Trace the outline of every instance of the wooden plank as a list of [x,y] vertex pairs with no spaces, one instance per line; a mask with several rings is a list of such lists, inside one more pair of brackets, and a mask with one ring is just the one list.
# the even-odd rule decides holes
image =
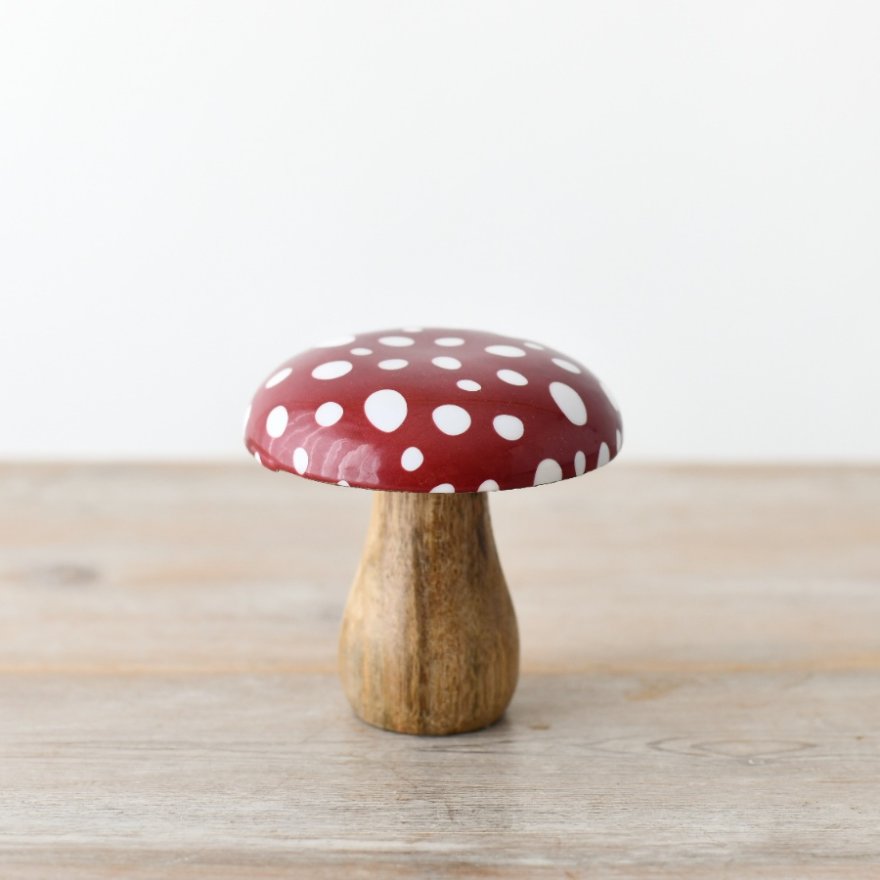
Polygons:
[[247,467],[144,465],[0,466],[0,873],[1,877],[508,877],[873,877],[880,874],[880,468],[612,467],[582,480],[492,498],[496,537],[521,624],[523,675],[507,717],[488,731],[448,738],[413,738],[374,730],[353,718],[334,673],[339,617],[366,528],[370,494],[320,486]]

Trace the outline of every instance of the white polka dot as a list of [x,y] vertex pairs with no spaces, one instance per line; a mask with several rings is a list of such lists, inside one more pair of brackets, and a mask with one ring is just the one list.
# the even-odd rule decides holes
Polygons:
[[280,405],[272,409],[268,415],[266,421],[266,431],[270,437],[277,438],[281,436],[286,429],[288,422],[288,412],[284,406]]
[[514,441],[519,439],[523,436],[524,430],[523,422],[515,416],[505,414],[496,416],[493,420],[493,426],[496,432],[503,438],[507,440]]
[[584,425],[587,421],[587,413],[585,404],[579,394],[569,386],[560,382],[552,382],[549,387],[550,393],[559,408],[569,421],[576,425]]
[[446,370],[459,369],[461,366],[461,362],[457,359],[453,357],[443,356],[432,358],[432,363],[436,366]]
[[309,459],[307,451],[301,447],[295,449],[293,456],[293,465],[298,474],[304,474],[308,467]]
[[508,369],[502,369],[497,371],[497,375],[500,380],[506,383],[517,386],[523,386],[528,384],[528,379],[520,373],[516,371]]
[[258,451],[256,451],[253,453],[255,461],[259,464],[262,465],[262,461],[260,455]]
[[522,343],[527,347],[534,350],[544,350],[544,346],[530,341],[525,341],[527,342]]
[[357,356],[364,356],[372,354],[372,349],[367,348],[363,347],[357,347],[350,350],[350,353]]
[[378,362],[378,367],[384,370],[396,370],[404,368],[408,365],[408,361],[403,359],[389,359]]
[[404,470],[411,472],[417,470],[422,464],[424,460],[423,452],[416,447],[408,447],[403,453],[401,457],[401,465]]
[[616,432],[616,449],[619,454],[622,444],[622,432],[618,429]]
[[597,463],[597,467],[602,467],[610,461],[610,451],[608,446],[606,443],[602,442],[599,449]]
[[432,493],[454,493],[455,489],[453,485],[448,483],[444,483],[434,487],[429,491]]
[[352,369],[352,365],[349,361],[341,360],[324,363],[313,369],[311,374],[313,378],[321,380],[329,380],[341,377],[349,373]]
[[456,386],[463,390],[472,392],[481,390],[481,385],[476,381],[468,379],[464,379],[457,381]]
[[348,345],[354,342],[356,337],[352,335],[349,335],[328,340],[313,347],[316,348],[327,348]]
[[496,491],[500,489],[499,485],[496,481],[489,479],[482,482],[478,488],[478,492]]
[[370,394],[364,404],[364,410],[367,418],[374,427],[386,433],[390,433],[398,429],[407,417],[407,401],[397,390],[383,389]]
[[335,402],[325,402],[318,407],[315,413],[315,421],[320,425],[325,427],[333,425],[337,423],[343,414],[343,409],[341,405]]
[[456,347],[464,344],[465,340],[458,337],[442,337],[434,340],[436,345],[447,347]]
[[485,351],[491,354],[498,356],[516,358],[525,356],[526,352],[522,349],[518,347],[509,345],[498,344],[485,347]]
[[392,347],[407,347],[414,344],[414,340],[405,336],[388,336],[379,338],[379,342],[384,345]]
[[439,429],[447,435],[456,436],[466,432],[471,424],[471,418],[467,411],[458,405],[448,404],[433,409],[432,417],[434,422]]
[[402,330],[406,333],[417,333],[422,332],[422,327],[403,327]]
[[350,485],[346,480],[339,480],[337,483],[338,486],[347,487],[351,486]]
[[292,368],[288,367],[275,373],[265,384],[265,388],[271,388],[277,385],[286,379],[292,372]]
[[561,466],[554,459],[544,459],[539,464],[536,471],[533,484],[534,486],[555,482],[561,480],[563,476]]
[[581,373],[581,369],[573,363],[567,360],[560,358],[552,358],[552,362],[561,368],[569,372],[576,374]]
[[250,418],[251,413],[252,409],[252,405],[248,405],[244,415],[243,426],[246,427]]
[[586,464],[586,457],[584,451],[577,451],[574,457],[574,465],[576,474],[581,475],[585,472]]

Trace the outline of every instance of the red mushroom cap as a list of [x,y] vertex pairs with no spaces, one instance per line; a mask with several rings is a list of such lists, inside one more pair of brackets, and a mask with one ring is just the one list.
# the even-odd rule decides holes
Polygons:
[[444,328],[407,328],[366,333],[335,340],[308,350],[285,362],[263,383],[255,395],[246,420],[245,445],[264,466],[321,481],[377,490],[423,492],[470,492],[521,488],[578,476],[603,465],[619,454],[622,441],[621,415],[598,379],[577,361],[541,344],[485,332]]

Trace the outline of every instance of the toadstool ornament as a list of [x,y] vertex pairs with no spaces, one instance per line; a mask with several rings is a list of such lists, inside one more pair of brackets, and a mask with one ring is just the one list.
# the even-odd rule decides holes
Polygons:
[[487,502],[487,492],[530,487],[578,476],[608,463],[621,450],[621,415],[598,379],[576,360],[539,343],[483,332],[442,328],[405,328],[349,336],[312,348],[285,362],[267,378],[255,395],[246,420],[245,445],[264,467],[342,486],[377,490],[366,545],[344,612],[339,649],[339,667],[344,690],[356,713],[371,725],[411,734],[448,734],[479,729],[499,720],[513,695],[518,675],[519,651],[516,618],[494,544]]

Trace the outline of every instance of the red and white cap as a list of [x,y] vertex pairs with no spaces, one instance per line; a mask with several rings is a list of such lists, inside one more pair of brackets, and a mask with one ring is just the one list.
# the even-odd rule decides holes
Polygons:
[[339,485],[391,491],[463,493],[521,488],[575,477],[606,464],[620,452],[622,437],[621,414],[600,381],[579,362],[545,345],[485,332],[444,328],[404,328],[348,336],[312,348],[283,363],[258,389],[246,418],[245,445],[264,466]]

